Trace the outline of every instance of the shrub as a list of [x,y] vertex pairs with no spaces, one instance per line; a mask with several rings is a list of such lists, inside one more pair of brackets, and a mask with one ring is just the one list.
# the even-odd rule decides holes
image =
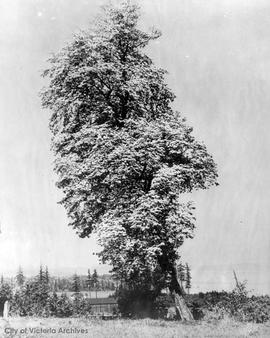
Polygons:
[[91,312],[91,306],[87,299],[84,299],[82,295],[80,293],[76,293],[74,294],[73,307],[73,315],[78,316],[88,316]]
[[[203,294],[195,295],[190,296],[188,304],[192,309],[193,306],[193,315],[194,313],[194,304],[197,304],[196,312],[199,310],[204,319],[221,319],[228,316],[240,321],[262,323],[270,320],[270,296],[255,296],[249,297],[245,283],[238,283],[237,287],[231,292],[211,292]],[[194,315],[194,319],[199,319]]]
[[259,323],[263,323],[269,321],[270,319],[270,297],[268,296],[264,296],[258,297],[252,296],[243,306],[242,310],[243,316],[243,320],[248,321]]
[[174,302],[171,296],[167,294],[162,294],[158,296],[154,301],[153,307],[154,309],[153,313],[155,318],[163,318],[163,319],[167,318],[167,312],[169,307],[174,306]]
[[43,289],[38,286],[35,282],[32,282],[27,284],[21,289],[16,292],[13,297],[11,301],[11,311],[14,315],[23,316],[36,316],[45,317],[52,316],[59,317],[82,316],[89,316],[91,309],[89,302],[83,298],[81,294],[76,294],[74,300],[69,299],[66,294],[62,294],[59,298],[55,292],[51,295]]
[[58,317],[69,317],[73,315],[73,305],[71,301],[67,296],[66,294],[63,294],[59,297],[56,296],[58,295],[54,295],[51,297],[51,301],[50,303],[52,311],[53,309],[52,315]]
[[45,317],[50,316],[48,298],[49,300],[49,293],[47,289],[43,288],[43,285],[40,285],[37,281],[33,281],[24,285],[21,289],[16,291],[11,301],[11,313],[21,316],[30,316],[32,315]]
[[0,298],[2,301],[9,300],[12,298],[12,290],[9,284],[5,283],[3,283],[2,285],[1,283],[0,290]]

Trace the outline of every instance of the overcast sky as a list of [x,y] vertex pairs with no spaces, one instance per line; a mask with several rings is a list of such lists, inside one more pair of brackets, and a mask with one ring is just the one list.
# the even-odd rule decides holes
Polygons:
[[[168,70],[167,82],[177,96],[174,106],[185,115],[197,138],[204,141],[218,166],[220,186],[206,191],[192,193],[187,197],[196,202],[197,227],[194,239],[184,244],[182,252],[183,261],[191,265],[194,291],[214,289],[229,289],[234,285],[232,271],[235,270],[240,280],[247,279],[249,288],[259,292],[270,293],[270,243],[269,228],[270,210],[269,201],[270,181],[269,177],[270,77],[270,3],[266,0],[141,0],[141,26],[145,29],[155,26],[163,31],[162,37],[148,47],[148,53],[158,65]],[[2,231],[0,238],[0,273],[6,274],[14,273],[20,264],[27,274],[37,272],[40,263],[47,264],[53,273],[84,272],[97,266],[100,272],[108,271],[107,267],[99,266],[96,258],[93,254],[97,249],[94,239],[79,239],[73,230],[68,227],[64,208],[57,204],[62,194],[56,189],[50,147],[50,135],[48,127],[49,112],[41,109],[38,93],[45,81],[39,76],[50,54],[59,50],[81,28],[85,28],[105,1],[93,0],[0,0],[0,215]]]

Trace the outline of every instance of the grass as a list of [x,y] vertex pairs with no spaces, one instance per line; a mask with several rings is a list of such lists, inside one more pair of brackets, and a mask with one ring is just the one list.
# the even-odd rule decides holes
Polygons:
[[172,322],[146,319],[142,320],[122,320],[124,319],[106,321],[98,320],[91,320],[80,318],[66,318],[62,319],[58,318],[36,318],[31,317],[27,318],[11,318],[7,321],[0,319],[0,338],[12,337],[33,338],[59,338],[63,337],[76,338],[88,337],[99,338],[120,338],[124,337],[131,338],[148,338],[153,337],[158,338],[191,337],[226,337],[230,338],[235,337],[270,337],[270,324],[239,323],[232,320],[220,320],[208,322],[206,321],[198,321],[190,323]]

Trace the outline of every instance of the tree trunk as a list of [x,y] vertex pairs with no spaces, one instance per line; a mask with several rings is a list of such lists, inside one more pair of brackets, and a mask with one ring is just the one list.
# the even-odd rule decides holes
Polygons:
[[170,291],[171,292],[174,299],[176,308],[178,312],[181,321],[182,320],[193,320],[193,316],[187,305],[183,296],[185,293],[183,289],[180,285],[177,278],[177,272],[175,267],[173,267],[172,270],[172,278],[171,282]]
[[180,319],[181,320],[185,320],[190,321],[188,320],[193,320],[193,316],[191,312],[186,304],[185,300],[184,300],[183,296],[182,296],[175,292],[173,295],[175,303],[176,308],[178,312]]

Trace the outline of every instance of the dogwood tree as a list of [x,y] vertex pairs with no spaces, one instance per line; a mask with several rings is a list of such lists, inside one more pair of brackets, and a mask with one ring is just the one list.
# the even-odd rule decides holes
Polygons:
[[139,285],[161,271],[165,283],[175,295],[181,296],[184,292],[177,279],[176,262],[179,256],[178,251],[185,239],[193,237],[194,225],[193,206],[191,202],[185,203],[181,201],[181,194],[199,189],[206,189],[215,184],[217,176],[216,166],[205,145],[195,140],[192,131],[180,113],[172,109],[171,104],[175,96],[164,81],[165,70],[155,67],[153,62],[143,51],[147,44],[160,36],[160,32],[153,30],[149,34],[138,29],[139,9],[125,1],[118,7],[107,6],[89,30],[79,34],[62,50],[50,59],[50,67],[43,74],[49,78],[49,83],[42,93],[43,107],[51,109],[50,127],[52,134],[52,144],[55,155],[55,170],[58,175],[57,185],[63,191],[64,197],[61,202],[67,210],[71,225],[81,237],[87,237],[93,232],[97,233],[103,249],[100,253],[102,260],[111,264],[116,275],[127,283]]

